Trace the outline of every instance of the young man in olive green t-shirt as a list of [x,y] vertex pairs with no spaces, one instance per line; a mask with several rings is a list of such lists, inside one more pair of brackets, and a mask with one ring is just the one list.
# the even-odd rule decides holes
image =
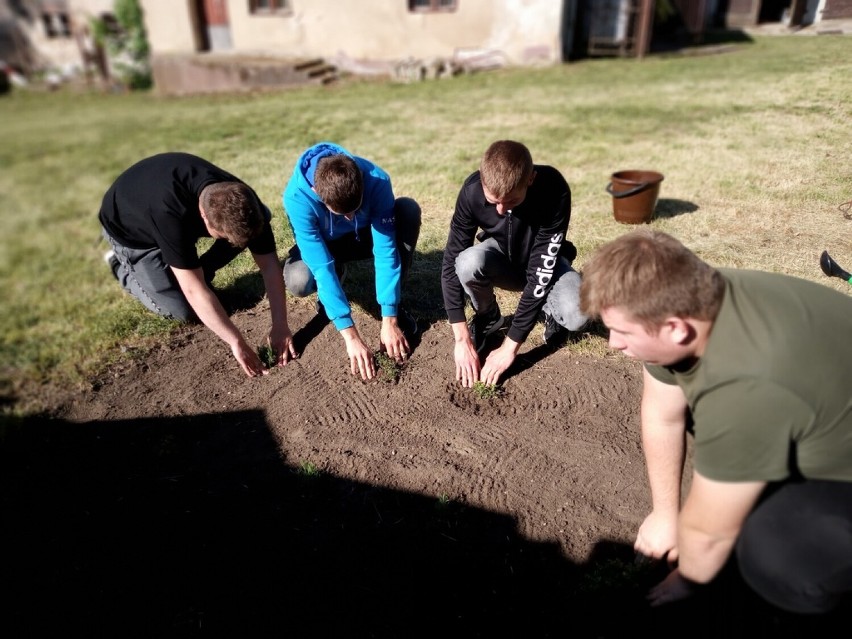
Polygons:
[[[645,363],[641,416],[641,427],[653,507],[638,531],[634,549],[646,556],[666,559],[677,567],[648,594],[653,606],[690,596],[697,585],[712,582],[734,551],[745,582],[774,606],[796,613],[825,613],[836,608],[852,594],[852,408],[849,380],[852,363],[852,298],[817,283],[777,274],[711,268],[670,235],[658,231],[642,230],[626,234],[599,249],[584,266],[580,306],[586,314],[600,316],[610,331],[610,347]],[[681,475],[684,463],[687,423],[694,436],[694,469],[690,490],[681,508]]]

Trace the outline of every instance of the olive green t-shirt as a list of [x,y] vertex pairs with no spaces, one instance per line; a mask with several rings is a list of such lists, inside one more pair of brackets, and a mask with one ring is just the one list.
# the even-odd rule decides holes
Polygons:
[[651,375],[662,382],[681,386],[687,398],[694,423],[694,468],[703,476],[720,481],[777,481],[796,473],[811,479],[852,481],[852,297],[816,283],[784,275],[752,271],[719,269],[726,281],[725,296],[702,358],[686,372],[674,367],[646,366]]

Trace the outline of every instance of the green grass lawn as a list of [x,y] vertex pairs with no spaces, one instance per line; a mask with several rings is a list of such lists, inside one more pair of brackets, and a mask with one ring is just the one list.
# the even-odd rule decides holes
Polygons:
[[[122,170],[147,155],[176,149],[201,155],[249,182],[272,209],[281,256],[293,239],[283,219],[281,192],[302,149],[327,139],[375,161],[391,174],[396,194],[414,197],[423,207],[424,223],[413,270],[410,303],[423,319],[442,319],[438,268],[456,193],[490,142],[508,137],[528,144],[535,161],[560,168],[573,188],[573,211],[569,238],[579,247],[578,267],[596,246],[632,228],[615,222],[606,186],[614,170],[649,169],[665,174],[654,226],[675,235],[713,264],[787,272],[846,291],[849,285],[821,274],[817,260],[824,249],[848,270],[852,265],[852,222],[837,208],[852,197],[852,38],[836,36],[758,38],[724,54],[703,56],[652,56],[641,61],[625,59],[590,60],[546,68],[503,70],[413,84],[349,80],[334,85],[252,95],[164,98],[151,93],[105,95],[65,89],[55,92],[16,90],[0,99],[0,194],[0,289],[4,307],[0,323],[0,394],[13,401],[18,389],[43,383],[77,384],[132,351],[164,336],[175,324],[152,316],[116,286],[103,262],[97,213],[103,193]],[[251,258],[245,255],[220,276],[223,286],[254,269]]]

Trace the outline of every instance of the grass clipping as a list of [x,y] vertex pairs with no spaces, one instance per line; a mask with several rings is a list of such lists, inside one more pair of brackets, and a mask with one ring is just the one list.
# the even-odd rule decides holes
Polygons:
[[472,389],[474,393],[479,399],[490,400],[502,396],[504,393],[504,389],[500,386],[496,384],[487,384],[481,381],[477,381],[473,385]]
[[274,349],[268,345],[262,345],[257,348],[257,354],[261,362],[266,369],[270,369],[276,366],[278,361],[278,356]]

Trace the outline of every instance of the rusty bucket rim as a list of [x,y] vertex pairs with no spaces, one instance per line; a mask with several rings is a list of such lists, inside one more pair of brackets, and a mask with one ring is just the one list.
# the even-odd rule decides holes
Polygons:
[[[665,178],[664,174],[657,171],[650,170],[628,169],[613,172],[611,175],[611,179],[617,179],[623,182],[634,184],[641,184],[647,182],[650,184],[654,184],[663,181]],[[653,176],[650,181],[647,179],[633,179],[622,177],[622,174],[640,174],[649,176]]]

